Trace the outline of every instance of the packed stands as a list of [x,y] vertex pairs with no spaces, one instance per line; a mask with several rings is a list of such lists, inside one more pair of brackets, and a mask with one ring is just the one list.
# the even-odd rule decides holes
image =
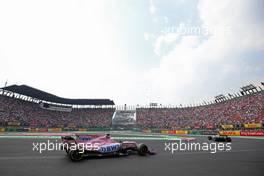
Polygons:
[[28,86],[23,85],[21,86],[14,85],[2,89],[0,96],[0,126],[4,126],[37,127],[42,127],[49,128],[58,127],[62,128],[66,127],[73,128],[110,128],[113,114],[115,110],[113,101],[106,99],[67,99],[58,97],[53,95]]
[[259,92],[250,94],[224,101],[208,105],[199,106],[195,107],[175,108],[152,107],[142,108],[137,108],[137,122],[141,128],[147,128],[170,129],[200,129],[233,128],[231,129],[239,128],[243,128],[245,123],[253,124],[257,123],[261,124],[264,120],[264,91],[259,91]]
[[41,108],[38,104],[31,102],[25,101],[4,96],[0,96],[0,126],[12,126],[35,127],[48,127],[46,128],[55,127],[110,127],[113,114],[115,110],[114,108],[73,108],[71,112],[56,111],[48,110]]
[[[134,129],[135,121],[138,128],[145,129],[158,129],[181,130],[179,129],[197,130],[236,129],[263,129],[264,115],[264,91],[262,90],[227,99],[222,100],[209,104],[191,107],[164,107],[160,106],[150,107],[137,107],[132,110],[125,107],[124,114],[134,114],[137,118],[126,118],[128,116],[122,115],[119,119],[118,110],[111,99],[69,99],[61,98],[56,96],[25,85],[20,86],[14,85],[0,89],[0,127],[19,127],[42,128],[109,128],[113,126],[122,127],[132,123]],[[116,119],[112,121],[113,114],[116,114]]]

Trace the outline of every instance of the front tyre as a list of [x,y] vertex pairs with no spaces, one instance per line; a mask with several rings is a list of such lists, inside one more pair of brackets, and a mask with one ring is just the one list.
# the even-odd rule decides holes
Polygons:
[[148,154],[148,148],[144,143],[143,145],[142,143],[138,145],[138,153],[140,156],[144,156]]
[[73,151],[69,151],[68,155],[71,160],[75,162],[78,161],[82,160],[83,158],[83,153],[79,153],[81,152],[78,150],[71,150]]

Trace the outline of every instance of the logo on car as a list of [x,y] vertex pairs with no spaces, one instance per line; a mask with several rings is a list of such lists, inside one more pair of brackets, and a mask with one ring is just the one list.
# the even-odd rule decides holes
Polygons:
[[100,152],[104,153],[108,153],[117,151],[120,147],[120,144],[112,144],[110,145],[105,145],[100,148]]

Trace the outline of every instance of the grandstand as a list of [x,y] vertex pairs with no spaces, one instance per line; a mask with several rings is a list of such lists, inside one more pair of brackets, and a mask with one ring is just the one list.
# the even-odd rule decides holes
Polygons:
[[0,126],[18,127],[51,128],[66,128],[73,129],[90,127],[88,128],[110,128],[113,114],[115,110],[113,101],[108,99],[70,99],[62,98],[40,90],[24,85],[20,86],[16,85],[5,87],[0,90]]
[[165,130],[210,130],[229,129],[233,130],[238,129],[263,129],[264,109],[264,91],[255,87],[252,85],[241,88],[242,92],[233,96],[228,96],[220,95],[215,97],[215,101],[197,106],[178,107],[156,106],[124,106],[120,110],[111,99],[72,99],[62,98],[54,95],[31,87],[26,85],[12,85],[0,89],[0,127],[25,128],[59,128],[65,130],[77,130],[81,128],[88,129],[109,129],[112,127],[115,129],[132,129],[136,128],[140,129]]
[[20,99],[38,103],[41,102],[45,102],[54,104],[65,105],[87,106],[92,105],[96,106],[109,105],[114,105],[114,101],[107,99],[70,99],[62,98],[46,92],[37,89],[26,85],[22,85],[20,86],[16,85],[13,85],[2,88],[1,89],[1,94],[4,95],[11,96],[14,98],[18,98]]
[[[170,129],[208,129],[212,130],[224,128],[229,126],[230,129],[239,129],[244,128],[244,124],[252,123],[256,124],[262,124],[264,119],[264,92],[262,89],[261,91],[227,100],[207,105],[198,106],[194,107],[172,107],[174,108],[166,107],[145,107],[137,108],[137,121],[141,128],[147,128]],[[263,125],[256,125],[259,126]]]

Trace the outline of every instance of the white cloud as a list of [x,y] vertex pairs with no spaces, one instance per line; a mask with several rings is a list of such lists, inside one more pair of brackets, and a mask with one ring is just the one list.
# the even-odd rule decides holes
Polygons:
[[0,79],[5,81],[8,77],[9,83],[27,84],[65,97],[109,98],[113,99],[118,96],[120,89],[127,89],[128,82],[126,78],[130,76],[132,71],[126,66],[124,53],[121,49],[118,43],[119,34],[117,28],[107,16],[107,5],[99,1],[89,1],[89,4],[80,5],[77,1],[18,1],[14,2],[8,1],[1,1],[0,8]]
[[169,18],[166,16],[164,16],[164,22],[165,24],[169,23]]
[[165,45],[169,45],[167,44],[171,45],[174,42],[179,38],[179,34],[175,33],[176,32],[173,32],[169,33],[163,34],[159,36],[158,36],[155,42],[154,43],[154,50],[155,54],[160,55],[161,55],[161,49],[162,49],[161,47]]
[[144,33],[144,37],[147,42],[150,38],[150,34],[148,33]]
[[[201,26],[208,26],[212,28],[230,26],[230,32],[217,32],[206,37],[196,36],[180,36],[177,32],[161,33],[153,43],[154,33],[149,28],[145,29],[144,39],[153,44],[153,52],[159,55],[161,61],[157,67],[149,70],[140,71],[131,67],[127,60],[133,63],[133,59],[126,52],[125,47],[131,47],[120,35],[120,28],[127,24],[118,25],[120,16],[109,17],[112,13],[106,3],[101,1],[92,1],[80,3],[75,1],[35,1],[0,1],[0,79],[4,83],[8,77],[9,83],[29,84],[33,86],[61,96],[75,98],[111,98],[118,104],[143,104],[149,102],[156,102],[166,104],[178,104],[186,102],[196,102],[200,99],[210,98],[230,87],[237,89],[242,83],[253,82],[264,75],[259,74],[263,69],[263,62],[257,65],[250,64],[241,57],[244,53],[254,51],[263,51],[264,44],[263,33],[263,19],[256,17],[251,1],[200,1],[198,7],[201,22]],[[156,13],[156,6],[150,1],[150,11],[155,27],[165,22]],[[127,35],[134,34],[135,27],[130,30],[126,31]],[[174,22],[170,17],[169,25]]]
[[[205,25],[210,28],[223,29],[230,27],[230,32],[217,31],[212,35],[206,37],[194,36],[182,36],[180,41],[169,51],[161,57],[159,68],[156,68],[156,77],[160,86],[157,91],[161,100],[172,103],[191,102],[190,99],[196,102],[200,100],[207,99],[223,91],[227,91],[229,87],[234,87],[237,89],[244,83],[254,82],[257,79],[263,78],[263,73],[259,75],[254,75],[261,72],[260,70],[264,65],[263,61],[261,65],[252,63],[250,66],[240,56],[248,52],[263,51],[264,44],[263,21],[254,16],[254,5],[251,5],[251,1],[226,1],[228,0],[214,2],[206,0],[199,1],[198,7],[200,18],[202,22],[202,26]],[[160,35],[156,40],[154,49],[155,53],[160,54],[160,50],[166,42],[164,35]]]
[[150,5],[149,10],[151,14],[154,14],[156,12],[156,8],[153,2],[153,0],[150,0]]

